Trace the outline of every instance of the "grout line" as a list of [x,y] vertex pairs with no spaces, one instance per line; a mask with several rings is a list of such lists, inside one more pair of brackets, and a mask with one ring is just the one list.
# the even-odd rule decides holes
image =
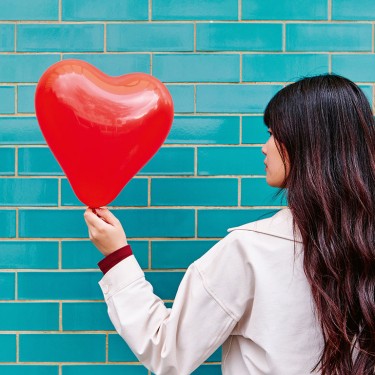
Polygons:
[[149,6],[148,10],[149,16],[149,22],[153,21],[152,20],[152,0],[149,0]]
[[152,76],[153,72],[153,53],[150,53],[150,73]]
[[375,30],[374,23],[372,23],[372,52],[373,54],[375,50],[374,49],[374,42],[375,38],[374,35]]
[[16,22],[14,25],[14,52],[17,52],[17,33],[18,25]]
[[195,232],[194,239],[198,239],[198,209],[195,209]]
[[328,72],[331,73],[332,73],[332,55],[330,54],[328,54]]
[[105,54],[107,51],[107,24],[105,21],[104,26],[104,30],[103,51]]
[[58,11],[59,13],[58,18],[59,18],[58,20],[61,24],[62,20],[62,0],[59,0],[58,9],[59,7]]
[[19,333],[17,333],[16,336],[16,363],[19,363],[19,345],[20,347],[19,342]]
[[238,20],[241,21],[242,19],[242,0],[238,0]]
[[332,0],[328,0],[328,21],[332,21]]
[[62,307],[62,303],[60,300],[59,305],[59,331],[63,331],[63,325],[62,318],[63,314]]
[[238,179],[238,207],[242,206],[241,205],[241,199],[242,183],[242,179],[240,176]]
[[194,22],[194,53],[198,52],[197,51],[197,22]]
[[239,56],[240,58],[240,78],[239,82],[242,83],[243,81],[243,52],[240,52]]
[[59,240],[58,243],[58,269],[61,270],[62,268],[62,240]]
[[282,28],[282,50],[284,54],[286,51],[286,24],[284,21]]

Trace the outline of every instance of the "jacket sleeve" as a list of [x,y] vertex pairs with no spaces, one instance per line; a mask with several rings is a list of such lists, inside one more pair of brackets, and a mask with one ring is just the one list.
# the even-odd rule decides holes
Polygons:
[[115,328],[143,364],[154,373],[158,375],[188,375],[208,358],[228,337],[245,309],[248,302],[247,296],[241,303],[236,296],[233,307],[230,302],[230,296],[236,295],[239,280],[238,269],[232,269],[228,262],[231,253],[237,253],[235,244],[227,239],[230,235],[217,244],[203,257],[189,267],[178,289],[172,309],[166,308],[162,300],[154,294],[151,284],[145,280],[144,274],[133,255],[125,259],[109,270],[99,283],[102,289],[108,308],[108,314]]

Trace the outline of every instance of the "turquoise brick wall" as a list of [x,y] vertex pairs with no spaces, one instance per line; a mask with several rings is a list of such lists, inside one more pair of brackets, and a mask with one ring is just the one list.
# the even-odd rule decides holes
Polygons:
[[[368,0],[204,0],[0,0],[0,352],[0,374],[5,375],[150,375],[116,333],[108,317],[98,282],[101,276],[96,265],[102,256],[89,241],[82,214],[84,210],[43,139],[35,118],[34,101],[35,86],[42,73],[52,64],[63,59],[76,58],[90,62],[109,75],[143,72],[153,74],[167,85],[175,103],[175,117],[172,129],[163,147],[125,188],[111,205],[122,221],[136,256],[159,295],[170,307],[185,269],[225,235],[227,228],[265,217],[286,204],[284,196],[275,197],[276,190],[266,184],[261,147],[268,137],[261,116],[268,101],[280,88],[304,75],[334,72],[347,76],[359,84],[374,108],[375,58],[374,45],[375,1]],[[198,375],[220,375],[220,348],[193,374]]]

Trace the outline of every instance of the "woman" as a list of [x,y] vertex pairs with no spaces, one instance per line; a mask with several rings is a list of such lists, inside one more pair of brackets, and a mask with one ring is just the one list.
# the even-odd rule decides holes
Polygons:
[[228,235],[189,267],[180,286],[172,309],[167,309],[159,298],[154,295],[131,251],[120,223],[107,209],[99,209],[96,216],[89,208],[85,215],[92,241],[106,257],[99,265],[105,274],[100,282],[108,307],[108,313],[116,329],[141,361],[156,374],[189,374],[223,343],[222,373],[237,375],[248,374],[301,375],[315,373],[326,375],[374,375],[375,363],[375,129],[370,106],[362,91],[351,81],[336,75],[323,75],[303,79],[286,87],[276,94],[267,106],[264,118],[271,136],[263,148],[268,184],[287,190],[288,206],[272,217],[231,229]]

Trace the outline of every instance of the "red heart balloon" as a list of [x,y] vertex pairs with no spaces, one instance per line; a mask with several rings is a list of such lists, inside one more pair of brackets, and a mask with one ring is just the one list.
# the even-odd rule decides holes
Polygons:
[[107,205],[116,197],[128,181],[138,172],[163,144],[169,132],[173,119],[173,104],[171,96],[165,86],[157,79],[147,74],[141,73],[129,74],[117,77],[110,77],[88,63],[80,60],[63,60],[49,67],[39,80],[36,91],[35,102],[37,119],[46,141],[66,175],[75,193],[80,201],[93,208]]

